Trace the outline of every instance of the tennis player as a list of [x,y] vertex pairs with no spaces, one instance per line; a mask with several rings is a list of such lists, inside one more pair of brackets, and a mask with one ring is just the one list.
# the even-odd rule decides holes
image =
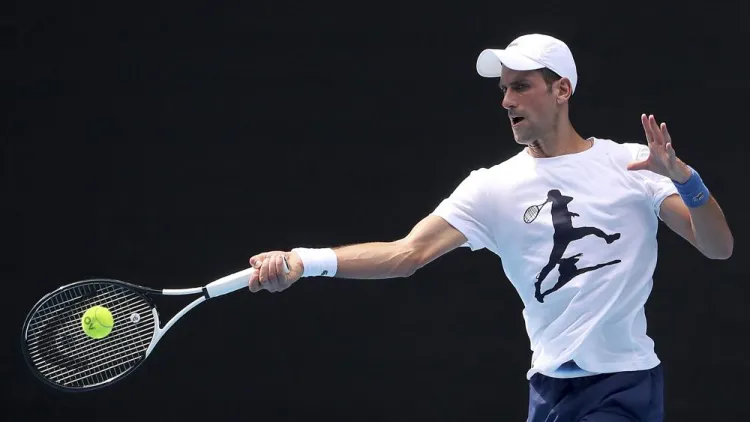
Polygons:
[[502,258],[504,272],[522,299],[527,330],[533,354],[527,376],[530,386],[528,421],[660,421],[663,417],[663,371],[647,329],[644,307],[651,291],[657,258],[656,233],[660,220],[710,259],[728,259],[733,251],[733,237],[720,207],[697,172],[678,158],[667,126],[650,115],[640,116],[647,143],[620,142],[596,137],[581,138],[569,121],[569,102],[577,87],[577,69],[571,52],[563,41],[541,34],[528,34],[515,39],[504,49],[486,49],[477,57],[477,72],[483,77],[498,78],[503,101],[516,142],[524,147],[516,155],[489,168],[474,170],[402,239],[329,248],[299,248],[261,253],[250,258],[250,265],[260,269],[248,284],[251,291],[281,292],[302,277],[335,277],[353,279],[381,279],[408,276],[442,255],[461,246],[476,250],[486,248]]

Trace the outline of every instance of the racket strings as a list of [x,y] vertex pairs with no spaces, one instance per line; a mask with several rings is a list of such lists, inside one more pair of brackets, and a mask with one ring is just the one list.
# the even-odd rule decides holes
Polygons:
[[535,220],[539,213],[541,208],[540,206],[530,206],[525,212],[523,218],[526,223],[529,223]]
[[[117,377],[131,368],[141,360],[152,339],[156,323],[149,304],[143,296],[125,286],[102,282],[75,286],[57,293],[46,300],[31,318],[26,331],[27,352],[32,364],[43,377],[56,384],[68,387],[79,388],[96,385]],[[80,319],[86,309],[99,304],[109,309],[113,316],[114,325],[110,334],[102,339],[92,339],[83,332]]]

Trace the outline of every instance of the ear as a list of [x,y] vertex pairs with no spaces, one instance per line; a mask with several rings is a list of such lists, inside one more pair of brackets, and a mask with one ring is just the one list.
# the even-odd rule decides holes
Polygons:
[[564,103],[568,101],[572,94],[572,82],[566,77],[564,77],[559,80],[555,82],[556,87],[556,91],[557,103],[560,104]]

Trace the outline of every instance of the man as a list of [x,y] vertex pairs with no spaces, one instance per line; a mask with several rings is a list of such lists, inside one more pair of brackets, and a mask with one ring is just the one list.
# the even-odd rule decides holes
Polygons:
[[528,421],[586,421],[663,420],[663,385],[661,365],[647,334],[644,307],[651,290],[657,254],[656,231],[660,220],[711,259],[729,259],[734,240],[721,210],[696,171],[677,158],[666,123],[658,124],[653,116],[640,116],[648,144],[622,143],[594,137],[583,139],[569,121],[569,101],[577,86],[576,65],[567,44],[549,36],[534,34],[521,36],[501,50],[484,50],[477,59],[477,72],[484,77],[499,77],[503,106],[507,111],[516,142],[525,146],[517,155],[493,167],[475,170],[403,239],[330,248],[265,252],[251,257],[250,264],[259,270],[249,281],[250,290],[282,291],[302,277],[321,276],[360,279],[406,277],[447,252],[463,245],[474,250],[486,248],[502,258],[504,272],[523,300],[525,321],[533,352],[529,372],[530,396]]

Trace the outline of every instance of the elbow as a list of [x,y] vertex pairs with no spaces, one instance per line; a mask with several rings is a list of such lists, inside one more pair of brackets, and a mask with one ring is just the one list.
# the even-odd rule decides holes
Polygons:
[[407,265],[403,270],[401,273],[401,277],[407,278],[410,277],[415,274],[420,267],[415,265]]
[[420,253],[420,249],[408,241],[403,240],[396,243],[399,250],[397,254],[400,257],[396,272],[398,277],[409,277],[415,274],[420,269],[430,261],[424,254]]
[[409,277],[413,275],[427,263],[423,262],[418,256],[414,254],[410,254],[404,261],[400,272],[402,277]]
[[719,251],[713,258],[713,259],[718,260],[725,260],[729,259],[732,255],[733,251],[733,247],[734,246],[730,245],[728,247],[723,250]]
[[710,259],[717,260],[727,260],[732,256],[733,252],[733,241],[731,240],[724,244],[710,251],[705,251],[704,255]]
[[726,260],[730,258],[731,256],[731,251],[727,252],[714,252],[709,254],[709,253],[703,254],[708,258],[714,260]]

